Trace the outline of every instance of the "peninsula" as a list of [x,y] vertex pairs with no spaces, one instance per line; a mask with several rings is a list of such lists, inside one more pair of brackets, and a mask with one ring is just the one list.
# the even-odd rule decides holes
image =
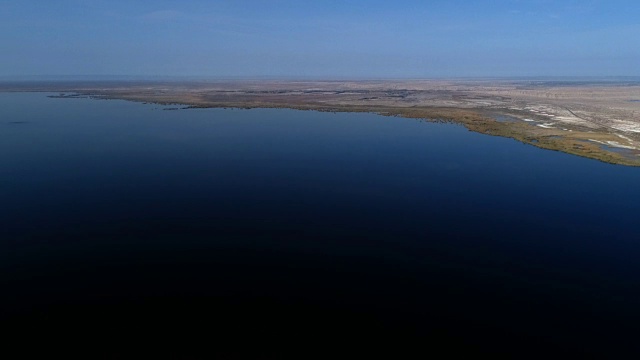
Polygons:
[[264,80],[204,81],[122,81],[7,82],[0,83],[0,91],[33,91],[56,92],[60,98],[89,97],[100,99],[118,99],[167,105],[179,105],[177,109],[188,108],[287,108],[305,110],[340,112],[371,112],[383,115],[451,122],[463,125],[469,130],[489,135],[508,137],[541,148],[560,151],[609,163],[640,167],[640,83],[637,79],[573,80],[568,81],[536,79],[507,80],[503,79],[466,80],[388,80],[366,81],[286,81]]

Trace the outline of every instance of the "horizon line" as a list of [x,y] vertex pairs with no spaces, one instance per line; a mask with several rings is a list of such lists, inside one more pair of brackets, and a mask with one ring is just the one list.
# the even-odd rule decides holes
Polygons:
[[277,81],[281,80],[292,81],[389,81],[397,80],[408,81],[443,80],[566,80],[566,81],[583,79],[596,80],[627,79],[640,80],[640,76],[636,75],[522,75],[500,76],[448,76],[402,77],[382,76],[374,77],[356,76],[352,77],[346,76],[224,76],[198,75],[119,75],[115,74],[107,75],[40,75],[0,75],[0,81],[70,81],[74,80],[95,81],[125,81],[129,80],[146,81],[178,81],[182,80],[199,81],[249,81],[266,80]]

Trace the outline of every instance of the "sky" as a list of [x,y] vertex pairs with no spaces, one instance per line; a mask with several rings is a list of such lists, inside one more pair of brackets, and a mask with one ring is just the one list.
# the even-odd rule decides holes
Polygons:
[[106,76],[173,77],[378,78],[496,77],[523,76],[640,76],[640,0],[466,0],[409,0],[405,1],[353,0],[184,0],[180,1],[68,0],[46,1],[22,0],[0,0],[0,77],[42,76]]

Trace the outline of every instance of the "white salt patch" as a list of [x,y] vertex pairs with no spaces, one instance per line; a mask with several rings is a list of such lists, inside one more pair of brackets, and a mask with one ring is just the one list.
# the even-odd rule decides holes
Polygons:
[[635,150],[637,148],[632,146],[623,145],[616,141],[607,141],[607,142],[610,146],[619,148],[630,149]]
[[625,136],[620,134],[616,134],[617,136],[630,142],[633,142],[633,140]]
[[621,148],[635,150],[636,148],[637,147],[623,145],[618,142],[614,141],[606,141],[606,142],[593,139],[587,139],[590,141],[595,142],[600,144],[618,148]]

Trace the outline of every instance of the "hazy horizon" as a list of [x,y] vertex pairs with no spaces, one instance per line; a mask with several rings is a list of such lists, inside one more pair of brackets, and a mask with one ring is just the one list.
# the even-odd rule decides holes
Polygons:
[[560,75],[550,76],[446,76],[416,77],[404,77],[364,76],[358,77],[338,76],[225,76],[173,75],[118,75],[114,74],[92,75],[54,75],[41,74],[37,75],[20,75],[0,76],[0,81],[170,81],[237,81],[344,81],[419,81],[438,80],[442,81],[487,80],[502,80],[507,81],[511,80],[552,81],[584,81],[588,80],[595,81],[640,81],[640,76],[592,76],[588,75],[578,76],[564,76]]
[[640,21],[636,18],[638,3],[626,0],[598,1],[497,0],[482,4],[457,1],[406,1],[401,5],[378,1],[332,1],[309,3],[286,0],[268,1],[156,1],[151,4],[98,0],[90,1],[68,0],[51,3],[29,1],[15,2],[0,0],[0,26],[3,30],[3,54],[0,58],[0,78],[85,76],[205,78],[369,79],[525,77],[585,77],[640,76],[640,50],[633,40],[640,32]]

